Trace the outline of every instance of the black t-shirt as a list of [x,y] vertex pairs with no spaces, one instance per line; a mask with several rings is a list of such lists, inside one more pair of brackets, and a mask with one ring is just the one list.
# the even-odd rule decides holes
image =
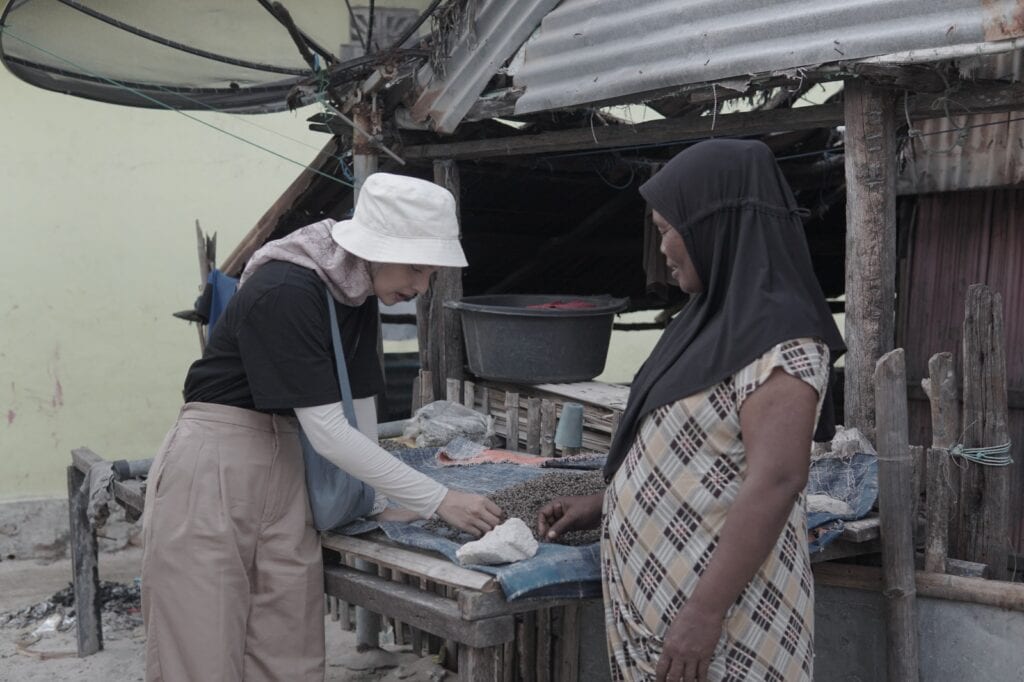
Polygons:
[[[333,353],[325,286],[313,270],[281,261],[271,261],[260,267],[233,296],[215,327],[202,358],[193,363],[185,379],[184,396],[186,402],[207,402],[290,415],[295,407],[307,407],[341,401]],[[335,302],[347,367],[354,398],[363,398],[383,393],[384,377],[377,350],[379,333],[377,299],[371,295],[361,306],[353,307]]]

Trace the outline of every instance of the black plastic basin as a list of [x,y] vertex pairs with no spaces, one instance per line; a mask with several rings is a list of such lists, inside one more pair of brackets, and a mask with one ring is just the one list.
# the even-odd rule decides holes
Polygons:
[[[530,384],[587,381],[601,374],[604,370],[614,315],[626,308],[628,300],[604,296],[594,297],[566,295],[493,295],[465,297],[459,301],[448,301],[445,306],[460,312],[469,366],[473,374],[486,379]],[[539,309],[529,307],[558,301],[582,301],[595,307],[576,309]]]

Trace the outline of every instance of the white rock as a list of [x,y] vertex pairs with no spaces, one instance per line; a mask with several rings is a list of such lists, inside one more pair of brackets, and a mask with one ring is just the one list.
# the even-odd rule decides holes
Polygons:
[[807,496],[807,513],[824,512],[843,516],[850,516],[854,513],[852,507],[846,502],[830,496],[821,494],[811,494]]
[[460,563],[464,565],[468,564],[491,565],[511,563],[533,557],[540,547],[526,523],[521,518],[511,518],[493,529],[478,540],[465,544],[457,550],[456,555]]

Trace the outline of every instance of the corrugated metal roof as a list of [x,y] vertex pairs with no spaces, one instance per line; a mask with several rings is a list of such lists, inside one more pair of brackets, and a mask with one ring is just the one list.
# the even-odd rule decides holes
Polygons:
[[953,120],[945,118],[928,120],[915,125],[922,136],[915,137],[904,168],[898,179],[897,189],[899,194],[919,194],[1013,185],[1024,182],[1024,111],[983,115],[957,116],[952,108]]
[[[953,118],[932,119],[913,123],[917,132],[906,156],[908,160],[898,178],[897,187],[898,194],[919,194],[1006,186],[1024,182],[1024,111],[995,114],[960,116],[955,95],[945,104]],[[1020,81],[1024,65],[1024,52],[1018,51],[961,63],[960,67],[969,77],[978,79]]]
[[686,85],[905,51],[997,40],[1024,35],[1024,0],[846,0],[766,2],[762,0],[646,0],[630,2],[619,0],[565,0],[545,17],[536,38],[526,48],[525,63],[516,76],[516,85],[526,88],[516,105],[516,114],[618,100]]
[[410,110],[414,121],[429,121],[438,132],[453,132],[496,72],[519,48],[536,28],[544,16],[558,4],[558,0],[524,0],[516,3],[504,0],[487,0],[479,4],[472,30],[465,31],[459,38],[445,63],[445,74],[442,79],[427,65],[417,73],[417,80],[426,87]]

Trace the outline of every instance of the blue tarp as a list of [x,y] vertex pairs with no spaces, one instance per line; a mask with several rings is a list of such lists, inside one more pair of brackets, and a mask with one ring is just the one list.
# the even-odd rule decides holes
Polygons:
[[[528,560],[501,566],[468,566],[473,569],[495,575],[509,600],[528,596],[595,597],[601,595],[599,544],[576,547],[542,543],[538,555]],[[850,458],[823,458],[812,462],[807,493],[828,495],[848,503],[854,513],[844,516],[827,513],[808,514],[808,528],[823,528],[809,545],[810,553],[818,552],[841,535],[847,521],[862,518],[870,511],[877,497],[877,458],[873,455],[859,453]],[[449,487],[486,495],[550,473],[550,469],[533,468],[510,464],[487,464],[463,466],[441,466],[436,461],[437,448],[423,448],[395,452],[395,456],[420,471]],[[356,535],[380,528],[394,541],[409,546],[438,552],[457,563],[455,552],[469,537],[464,535],[459,542],[422,528],[422,523],[414,524],[387,522],[358,521],[339,530],[342,534]]]
[[[501,566],[467,566],[496,576],[508,600],[529,596],[594,597],[601,594],[599,548],[597,543],[580,547],[542,543],[537,555],[528,560]],[[552,472],[549,470],[506,464],[487,464],[464,466],[442,466],[436,463],[436,447],[395,452],[395,456],[420,471],[449,487],[486,495]],[[439,552],[456,563],[455,553],[461,543],[424,529],[417,524],[360,521],[339,529],[341,533],[354,535],[380,528],[393,540],[405,545]],[[466,535],[463,541],[471,539]]]
[[848,515],[820,512],[808,514],[808,529],[820,528],[814,540],[810,542],[809,550],[812,554],[821,550],[841,535],[845,527],[845,522],[862,518],[869,513],[876,500],[878,492],[878,479],[877,458],[874,454],[857,453],[848,458],[828,457],[815,460],[811,465],[807,489],[807,494],[823,494],[847,503],[853,511]]

